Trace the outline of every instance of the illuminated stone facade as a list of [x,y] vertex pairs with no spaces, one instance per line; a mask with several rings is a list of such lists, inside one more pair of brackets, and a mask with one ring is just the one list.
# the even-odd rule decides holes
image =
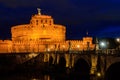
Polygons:
[[12,36],[11,40],[0,40],[0,53],[14,53],[31,52],[36,52],[53,51],[58,50],[67,51],[68,49],[73,50],[89,50],[87,49],[93,50],[95,46],[92,42],[92,37],[84,37],[83,40],[66,40],[66,27],[62,25],[54,24],[54,19],[50,16],[46,15],[42,15],[40,11],[40,9],[38,9],[38,14],[32,16],[29,24],[25,24],[14,26],[11,28],[11,32]]

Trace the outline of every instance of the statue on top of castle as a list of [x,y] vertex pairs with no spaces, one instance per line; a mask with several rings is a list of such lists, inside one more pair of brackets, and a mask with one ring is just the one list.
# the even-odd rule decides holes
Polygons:
[[41,9],[39,8],[37,8],[38,12],[38,15],[41,15]]

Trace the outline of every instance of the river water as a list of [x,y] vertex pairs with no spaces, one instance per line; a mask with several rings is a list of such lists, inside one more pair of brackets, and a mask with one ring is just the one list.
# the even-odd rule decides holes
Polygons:
[[55,79],[50,77],[50,75],[44,75],[34,76],[30,75],[32,76],[21,76],[17,75],[19,76],[13,75],[15,76],[4,76],[0,78],[0,80],[55,80]]
[[[69,76],[64,74],[56,75],[51,75],[45,74],[47,75],[40,75],[42,74],[38,75],[40,74],[33,75],[25,74],[26,75],[22,74],[24,75],[8,75],[0,77],[0,80],[91,80],[88,78],[84,78],[84,79],[78,75],[73,77],[74,76]],[[86,77],[88,76],[83,76]]]
[[49,75],[47,72],[47,74],[43,72],[42,73],[38,71],[34,72],[27,72],[27,73],[24,71],[20,72],[19,73],[17,72],[12,72],[1,74],[0,75],[0,80],[90,80],[89,75],[83,75],[82,73],[82,75],[79,73],[74,73],[76,72],[70,73],[69,74],[65,72],[60,73],[62,72],[53,73],[49,73]]

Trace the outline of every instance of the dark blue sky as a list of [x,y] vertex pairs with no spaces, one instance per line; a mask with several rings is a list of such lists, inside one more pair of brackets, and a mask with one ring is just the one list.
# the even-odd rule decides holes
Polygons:
[[65,25],[67,29],[67,39],[79,39],[84,36],[85,36],[87,30],[89,33],[89,35],[93,36],[97,36],[102,33],[104,32],[111,31],[116,31],[116,28],[120,33],[120,0],[0,0],[0,38],[3,39],[11,38],[10,29],[12,26],[22,24],[29,23],[31,16],[37,13],[37,7],[41,8],[42,10],[42,14],[45,14],[50,15],[54,18],[55,22],[55,23]]

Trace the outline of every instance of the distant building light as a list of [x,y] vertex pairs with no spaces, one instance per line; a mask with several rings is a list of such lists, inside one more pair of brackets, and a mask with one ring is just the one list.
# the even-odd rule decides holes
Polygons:
[[116,41],[120,43],[120,38],[116,38]]

